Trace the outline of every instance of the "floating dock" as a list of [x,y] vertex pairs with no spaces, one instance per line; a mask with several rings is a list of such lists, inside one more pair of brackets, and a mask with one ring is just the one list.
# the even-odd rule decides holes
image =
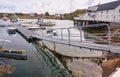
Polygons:
[[0,47],[0,57],[8,58],[12,59],[23,60],[27,60],[27,56],[24,51],[20,50],[7,50],[9,49],[5,50],[4,51],[5,48]]

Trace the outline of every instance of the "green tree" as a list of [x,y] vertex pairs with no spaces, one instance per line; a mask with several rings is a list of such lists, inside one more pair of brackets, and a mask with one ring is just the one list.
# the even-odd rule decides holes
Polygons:
[[79,9],[81,10],[77,10],[71,13],[64,14],[64,17],[67,19],[72,19],[78,15],[79,14],[85,14],[86,10],[87,9]]

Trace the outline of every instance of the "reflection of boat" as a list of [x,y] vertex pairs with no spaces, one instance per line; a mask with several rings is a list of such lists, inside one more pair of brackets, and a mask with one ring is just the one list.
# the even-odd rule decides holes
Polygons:
[[15,69],[16,68],[9,64],[0,64],[0,69],[1,67],[0,72],[0,77],[3,77],[4,74],[9,74],[13,73],[13,72]]

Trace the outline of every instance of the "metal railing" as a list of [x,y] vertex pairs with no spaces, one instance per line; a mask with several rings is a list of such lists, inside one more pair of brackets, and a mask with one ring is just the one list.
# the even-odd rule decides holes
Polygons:
[[[107,34],[106,36],[108,41],[107,40],[108,44],[108,48],[110,51],[111,47],[111,43],[110,30],[110,26],[107,24],[94,24],[92,25],[83,26],[79,25],[78,27],[75,27],[63,28],[51,29],[51,39],[53,39],[57,37],[59,37],[59,40],[65,40],[69,42],[69,45],[71,45],[72,40],[73,42],[72,38],[77,37],[79,37],[79,43],[81,43],[85,42],[83,38],[90,38],[103,39],[100,37],[104,37],[102,36],[97,36],[87,33],[89,34],[84,35],[83,32],[86,33],[82,30],[85,28],[90,27],[100,27],[104,25],[105,27],[106,25],[107,31],[106,35]],[[78,29],[79,32],[80,33],[75,35],[74,33],[72,36],[71,30],[74,29]],[[56,34],[56,35],[53,34],[57,31],[59,31],[59,35]],[[67,40],[63,38],[68,37],[68,39]],[[66,30],[66,32],[62,32],[65,31]]]

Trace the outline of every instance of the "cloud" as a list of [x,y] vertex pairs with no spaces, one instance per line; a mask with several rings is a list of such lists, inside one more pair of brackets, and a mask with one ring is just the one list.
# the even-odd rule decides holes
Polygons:
[[94,5],[102,4],[114,1],[117,1],[115,0],[94,0],[92,4],[91,3],[92,7]]
[[100,1],[100,3],[104,3],[112,1],[115,1],[113,0],[0,0],[0,12],[18,12],[33,13],[43,13],[48,12],[52,14],[59,13],[66,13],[71,12],[77,9],[83,9],[89,7],[87,6],[97,5]]

